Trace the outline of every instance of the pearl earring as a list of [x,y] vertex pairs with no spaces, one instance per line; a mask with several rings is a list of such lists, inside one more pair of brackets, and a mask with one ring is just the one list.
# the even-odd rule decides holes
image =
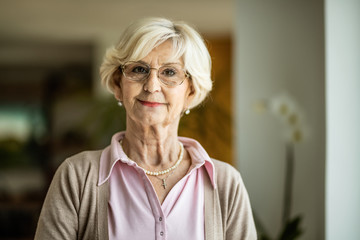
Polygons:
[[189,115],[190,111],[190,109],[187,109],[185,112],[186,115]]
[[118,106],[122,107],[123,105],[121,101],[118,101],[118,104],[117,102]]

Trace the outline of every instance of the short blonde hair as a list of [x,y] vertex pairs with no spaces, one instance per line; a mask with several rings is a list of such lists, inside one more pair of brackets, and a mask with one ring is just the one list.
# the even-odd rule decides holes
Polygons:
[[184,22],[175,22],[162,18],[146,18],[137,21],[130,25],[123,33],[117,45],[112,47],[107,50],[102,64],[100,68],[100,75],[102,83],[106,86],[109,91],[113,93],[116,82],[115,73],[121,65],[128,61],[136,61],[145,57],[156,47],[168,40],[172,40],[173,45],[175,52],[174,58],[182,58],[184,64],[184,68],[191,76],[192,84],[194,91],[194,97],[189,108],[192,108],[200,104],[205,99],[212,88],[211,71],[211,58],[203,39],[197,31]]

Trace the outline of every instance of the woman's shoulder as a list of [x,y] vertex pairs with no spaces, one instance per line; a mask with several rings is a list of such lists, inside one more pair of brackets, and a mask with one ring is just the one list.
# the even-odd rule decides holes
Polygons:
[[72,165],[77,166],[90,165],[88,164],[93,165],[93,164],[98,165],[101,154],[103,150],[94,150],[90,151],[84,151],[71,156],[64,160]]
[[226,186],[243,185],[243,182],[239,171],[233,166],[228,163],[215,159],[211,158],[213,159],[211,159],[214,165],[217,184],[220,188]]
[[93,175],[95,176],[98,175],[99,169],[100,155],[101,157],[102,150],[97,150],[93,151],[84,151],[71,156],[67,158],[61,163],[56,172],[55,179],[57,175],[62,176],[67,176],[73,178],[79,179],[86,178],[86,176]]
[[211,158],[212,161],[214,165],[217,175],[223,175],[224,177],[224,174],[229,175],[229,177],[240,177],[240,174],[238,170],[233,166],[226,162]]

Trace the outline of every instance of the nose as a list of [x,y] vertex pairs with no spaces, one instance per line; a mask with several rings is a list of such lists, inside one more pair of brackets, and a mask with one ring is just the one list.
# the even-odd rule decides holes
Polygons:
[[[161,87],[160,82],[158,78],[158,73],[157,69],[151,68],[150,71],[150,73],[143,86],[144,90],[152,93],[161,90]],[[154,71],[151,71],[152,70]]]

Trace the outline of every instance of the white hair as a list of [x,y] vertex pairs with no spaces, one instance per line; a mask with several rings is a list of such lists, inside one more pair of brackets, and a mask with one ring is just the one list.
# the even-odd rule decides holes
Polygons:
[[123,33],[117,45],[112,47],[107,50],[102,64],[100,68],[100,75],[102,83],[106,86],[109,91],[113,93],[116,82],[114,75],[121,65],[128,61],[137,61],[145,57],[156,47],[168,40],[172,41],[175,52],[174,60],[181,57],[184,63],[184,69],[191,75],[191,81],[194,91],[194,97],[189,107],[192,108],[200,104],[205,99],[212,88],[211,71],[211,58],[203,39],[197,31],[184,22],[175,22],[162,18],[146,18],[137,21],[130,25]]

